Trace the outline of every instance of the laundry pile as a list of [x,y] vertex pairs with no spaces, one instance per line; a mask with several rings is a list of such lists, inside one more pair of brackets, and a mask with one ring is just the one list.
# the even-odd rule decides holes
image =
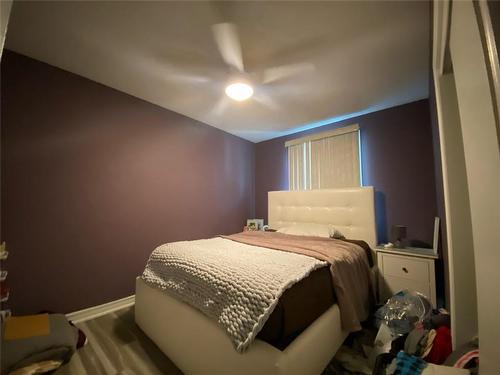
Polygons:
[[87,341],[85,334],[71,323],[64,314],[47,313],[44,312],[36,315],[14,316],[6,319],[1,328],[1,374],[17,375],[38,374],[51,372],[59,367],[64,363],[68,362],[77,349],[83,346]]
[[[398,337],[391,341],[389,356],[383,357],[384,363],[378,365],[379,369],[391,359],[393,360],[384,372],[374,372],[389,375],[396,374],[420,374],[427,365],[427,363],[442,364],[451,353],[451,337],[449,327],[445,325],[438,327],[426,325],[430,323],[417,322],[413,330],[408,333]],[[442,313],[436,315],[448,315]]]
[[452,352],[450,324],[450,314],[444,309],[434,310],[426,297],[419,293],[404,290],[394,295],[382,306],[376,312],[373,326],[365,324],[364,330],[350,334],[322,375],[351,375],[355,374],[376,375],[417,375],[422,373],[429,364],[441,365],[469,369],[471,374],[477,374],[479,353],[477,340],[462,347]]
[[406,353],[424,359],[427,363],[443,364],[452,351],[451,340],[451,334],[449,326],[449,316],[447,313],[439,312],[435,316],[444,317],[448,317],[447,322],[440,326],[435,326],[431,320],[416,323],[414,329],[408,333],[394,339],[391,343],[391,352],[396,353],[403,350]]
[[401,350],[390,364],[386,370],[385,374],[410,375],[419,374],[428,364],[420,358],[415,356],[410,355]]
[[420,374],[428,363],[471,369],[473,374],[478,365],[477,359],[478,355],[477,346],[472,345],[472,351],[464,352],[462,356],[458,355],[452,355],[452,340],[450,326],[450,316],[445,309],[433,310],[427,298],[418,292],[410,292],[405,290],[398,293],[389,299],[385,305],[378,309],[375,315],[377,325],[379,329],[374,345],[374,351],[377,356],[374,373],[387,375],[398,374]]

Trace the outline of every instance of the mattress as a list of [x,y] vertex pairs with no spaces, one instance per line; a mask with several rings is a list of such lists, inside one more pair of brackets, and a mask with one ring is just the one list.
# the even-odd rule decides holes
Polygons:
[[268,319],[264,326],[257,336],[257,338],[270,344],[278,349],[283,350],[302,332],[313,322],[332,306],[336,301],[331,278],[331,274],[328,267],[324,267],[314,271],[308,276],[292,286],[281,297],[275,309]]
[[[270,344],[278,349],[283,350],[302,332],[315,320],[331,307],[336,301],[335,295],[332,284],[331,275],[328,267],[324,267],[314,271],[310,275],[286,290],[279,300],[278,304],[262,329],[257,336],[261,340]],[[372,251],[370,247],[365,241],[349,239],[344,239],[344,241],[358,245],[364,250],[367,256],[370,266],[373,266]]]

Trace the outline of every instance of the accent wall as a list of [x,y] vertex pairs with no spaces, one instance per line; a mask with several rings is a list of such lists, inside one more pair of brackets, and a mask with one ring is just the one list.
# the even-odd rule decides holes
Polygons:
[[44,309],[65,313],[100,304],[134,294],[135,278],[141,274],[152,250],[157,246],[170,241],[203,238],[240,231],[246,220],[254,215],[254,144],[207,125],[68,72],[5,50],[2,59],[1,103],[2,139],[2,239],[6,241],[10,254],[6,266],[11,293],[10,304],[16,314],[31,313]]
[[361,141],[361,160],[363,185],[376,187],[376,209],[378,241],[387,242],[391,225],[395,224],[408,225],[408,239],[422,241],[432,246],[434,219],[437,211],[432,134],[428,99],[415,102],[368,114],[333,124],[259,143],[256,146],[256,187],[255,210],[257,218],[267,218],[267,191],[288,189],[288,176],[287,153],[284,145],[287,140],[352,124],[359,124]]

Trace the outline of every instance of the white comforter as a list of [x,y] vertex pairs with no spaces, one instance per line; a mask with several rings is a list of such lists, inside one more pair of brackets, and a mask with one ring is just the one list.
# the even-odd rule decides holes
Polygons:
[[142,276],[145,281],[167,291],[179,299],[198,309],[211,318],[218,322],[229,336],[238,352],[243,352],[252,342],[274,309],[280,297],[286,289],[307,276],[310,272],[328,264],[323,261],[308,256],[253,246],[221,238],[213,238],[202,240],[176,242],[163,245],[153,251]]

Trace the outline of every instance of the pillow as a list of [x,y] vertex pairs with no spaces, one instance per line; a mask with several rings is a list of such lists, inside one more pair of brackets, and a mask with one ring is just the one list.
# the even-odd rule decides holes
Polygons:
[[331,227],[330,237],[336,239],[340,239],[344,240],[345,238],[345,237],[338,229]]
[[329,238],[334,234],[335,230],[332,226],[324,224],[310,223],[300,223],[288,226],[278,229],[277,232],[293,235],[310,236]]

